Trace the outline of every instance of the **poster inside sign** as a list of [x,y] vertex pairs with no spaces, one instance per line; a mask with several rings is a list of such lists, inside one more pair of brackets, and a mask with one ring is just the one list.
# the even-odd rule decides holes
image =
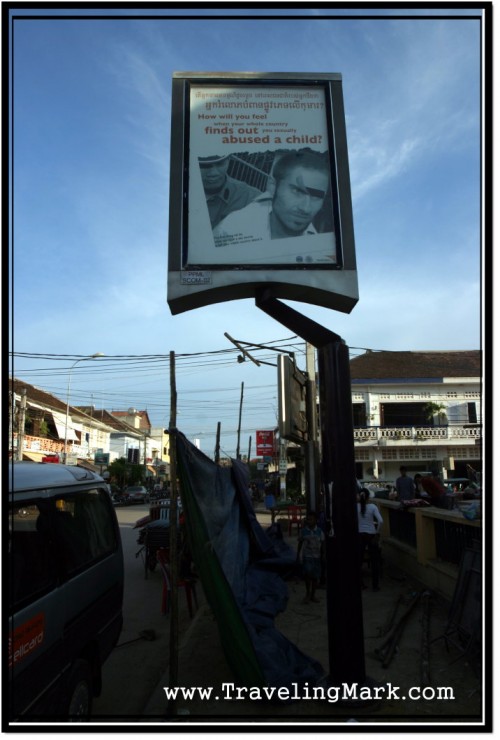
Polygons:
[[332,154],[329,139],[324,88],[311,86],[210,86],[193,84],[190,88],[190,145],[189,168],[188,263],[193,266],[224,265],[246,266],[281,265],[300,267],[337,264],[338,256],[335,191],[332,187]]

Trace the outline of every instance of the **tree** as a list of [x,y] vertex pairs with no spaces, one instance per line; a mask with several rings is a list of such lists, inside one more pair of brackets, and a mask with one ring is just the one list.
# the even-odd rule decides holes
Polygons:
[[428,421],[433,423],[435,415],[438,419],[438,424],[441,424],[447,418],[445,413],[446,408],[443,404],[439,404],[431,402],[424,405],[424,412],[426,417]]
[[111,481],[115,482],[119,487],[124,488],[128,483],[128,464],[126,458],[122,457],[116,459],[108,465],[108,471],[111,477]]

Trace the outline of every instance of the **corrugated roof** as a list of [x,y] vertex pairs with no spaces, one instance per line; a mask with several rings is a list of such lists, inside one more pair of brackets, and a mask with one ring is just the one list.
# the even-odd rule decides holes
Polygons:
[[[128,424],[124,421],[118,418],[113,414],[103,409],[93,411],[93,416],[103,423],[119,432],[133,435],[142,438],[143,434],[140,429],[137,429]],[[89,414],[90,412],[90,407],[77,407]]]
[[415,379],[475,377],[481,377],[481,353],[478,349],[469,351],[428,351],[422,352],[400,351],[370,351],[350,360],[351,380],[368,379]]
[[23,389],[26,389],[27,393],[27,398],[31,401],[66,413],[66,403],[49,393],[17,378],[10,378],[10,387],[12,391],[19,395],[21,395]]
[[[18,378],[9,378],[10,390],[20,397],[24,388],[26,389],[27,397],[27,403],[33,407],[38,407],[46,410],[50,412],[59,412],[65,416],[66,412],[66,402],[60,399],[52,394],[37,387]],[[83,417],[93,416],[93,420],[97,422],[101,422],[100,415],[89,407],[84,407],[74,406],[70,404],[69,411],[71,416],[81,421],[90,422],[90,420]]]

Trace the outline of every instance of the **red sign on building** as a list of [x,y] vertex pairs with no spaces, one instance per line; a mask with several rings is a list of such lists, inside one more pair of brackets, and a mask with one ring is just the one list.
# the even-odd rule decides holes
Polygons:
[[256,452],[257,456],[272,456],[274,452],[274,430],[261,430],[256,432]]

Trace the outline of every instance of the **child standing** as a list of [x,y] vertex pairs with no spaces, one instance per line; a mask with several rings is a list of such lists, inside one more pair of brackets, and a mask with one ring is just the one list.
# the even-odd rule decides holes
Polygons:
[[[379,544],[379,527],[383,524],[383,520],[378,508],[375,504],[368,502],[369,495],[369,491],[363,488],[359,493],[357,506],[358,514],[358,530],[360,574],[363,563],[365,550],[368,548],[370,560],[373,590],[378,592],[379,588],[380,555]],[[364,588],[363,580],[361,575],[361,587]]]
[[321,577],[321,565],[324,554],[324,533],[317,523],[317,518],[315,512],[308,512],[305,522],[298,539],[297,560],[298,562],[302,553],[302,572],[304,577],[306,589],[306,595],[302,603],[314,602],[318,604],[319,600],[315,594],[319,582]]

